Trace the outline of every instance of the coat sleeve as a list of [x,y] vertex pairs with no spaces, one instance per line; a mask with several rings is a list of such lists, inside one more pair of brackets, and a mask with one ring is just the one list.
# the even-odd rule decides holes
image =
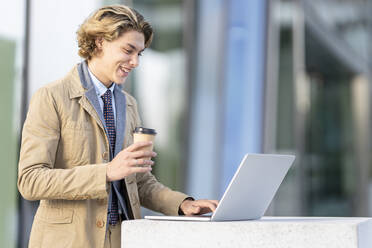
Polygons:
[[154,211],[160,212],[166,215],[179,215],[179,208],[182,202],[189,196],[180,192],[174,191],[165,186],[158,182],[154,176],[149,172],[147,173],[137,174],[137,182],[139,194],[141,205]]
[[[174,191],[160,183],[150,171],[146,173],[137,173],[136,177],[139,197],[141,205],[154,211],[160,212],[166,215],[179,215],[179,207],[184,200],[190,196],[183,193],[176,191]],[[136,122],[135,126],[141,126],[141,121],[139,116],[136,102],[133,97],[129,97],[132,102],[133,100],[134,108],[134,114],[133,118]]]
[[75,167],[68,169],[58,169],[54,168],[57,149],[60,137],[60,119],[58,113],[58,107],[51,94],[50,89],[44,87],[37,91],[32,98],[30,104],[26,120],[23,129],[19,163],[18,168],[18,188],[22,196],[28,200],[57,199],[76,200],[91,199],[95,198],[97,199],[107,197],[106,168],[106,164],[95,164]]

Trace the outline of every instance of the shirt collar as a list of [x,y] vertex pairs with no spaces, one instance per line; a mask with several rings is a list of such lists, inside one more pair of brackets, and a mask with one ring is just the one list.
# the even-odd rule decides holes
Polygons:
[[94,74],[90,71],[89,67],[88,66],[88,71],[91,78],[95,87],[95,90],[98,97],[101,97],[107,90],[108,89],[113,93],[115,88],[115,83],[112,84],[110,88],[108,88],[104,85],[101,81],[96,78]]

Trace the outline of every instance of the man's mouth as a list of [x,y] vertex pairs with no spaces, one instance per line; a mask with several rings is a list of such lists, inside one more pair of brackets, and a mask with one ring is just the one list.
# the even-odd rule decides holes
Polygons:
[[122,66],[120,66],[119,69],[119,71],[122,77],[127,77],[131,70],[126,68]]

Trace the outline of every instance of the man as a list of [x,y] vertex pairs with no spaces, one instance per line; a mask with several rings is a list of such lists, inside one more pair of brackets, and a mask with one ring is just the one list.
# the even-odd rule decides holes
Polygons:
[[120,247],[120,221],[140,218],[140,205],[170,215],[184,214],[188,215],[201,214],[215,210],[218,202],[211,200],[194,200],[185,194],[171,190],[159,183],[151,173],[152,161],[148,159],[156,156],[155,152],[143,151],[144,147],[152,145],[151,142],[140,142],[133,144],[133,130],[141,125],[135,99],[120,88],[132,70],[137,67],[142,51],[150,45],[153,33],[151,27],[137,11],[122,5],[102,7],[94,13],[82,24],[77,33],[78,37],[79,53],[85,60],[76,66],[63,78],[45,86],[36,92],[32,98],[23,131],[19,165],[18,187],[25,200],[40,200],[40,205],[35,216],[28,247]]

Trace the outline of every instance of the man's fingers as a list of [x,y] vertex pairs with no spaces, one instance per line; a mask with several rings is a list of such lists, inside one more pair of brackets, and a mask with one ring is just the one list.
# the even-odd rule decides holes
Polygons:
[[208,213],[212,211],[213,212],[215,211],[218,205],[218,201],[214,200],[196,200],[198,201],[194,201],[193,204],[194,207],[199,207],[198,211],[195,213],[193,214],[203,214]]
[[185,215],[199,215],[215,211],[217,207],[219,202],[216,200],[208,200],[204,199],[206,200],[200,200],[192,201],[188,200],[184,201],[182,209],[184,211]]
[[209,200],[203,200],[205,201],[200,201],[200,205],[199,203],[198,205],[204,208],[208,208],[212,211],[216,211],[215,210],[217,206],[216,204]]
[[219,203],[217,200],[209,200],[209,203],[213,205],[213,208],[211,208],[213,212],[214,211],[215,211]]
[[150,166],[154,164],[155,163],[151,160],[141,159],[134,159],[128,164],[132,167],[140,167],[146,165]]
[[211,201],[207,201],[205,205],[207,207],[214,212],[216,210],[217,206],[218,205],[216,205],[212,202]]
[[126,151],[131,152],[135,151],[141,148],[152,145],[153,143],[150,141],[144,141],[142,142],[137,142],[131,145],[125,149]]
[[136,158],[149,157],[154,157],[158,154],[157,153],[150,151],[145,151],[141,150],[143,151],[135,151],[130,153],[130,157],[136,159]]
[[137,173],[144,173],[148,172],[152,170],[151,166],[147,166],[149,167],[132,167],[131,170],[132,173],[130,174],[134,173],[132,174]]

